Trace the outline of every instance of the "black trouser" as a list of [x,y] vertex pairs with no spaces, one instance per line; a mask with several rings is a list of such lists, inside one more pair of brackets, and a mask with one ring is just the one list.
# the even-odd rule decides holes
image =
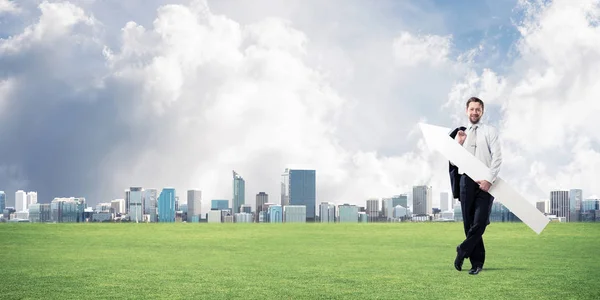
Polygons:
[[489,193],[480,189],[478,184],[465,174],[462,174],[460,181],[460,197],[464,228],[466,239],[459,245],[460,249],[466,253],[465,256],[469,258],[473,267],[483,267],[485,260],[485,249],[482,236],[489,222],[493,198]]

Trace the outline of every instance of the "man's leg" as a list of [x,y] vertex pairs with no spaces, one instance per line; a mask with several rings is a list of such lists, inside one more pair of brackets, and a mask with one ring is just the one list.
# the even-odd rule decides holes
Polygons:
[[484,254],[485,250],[483,243],[482,236],[487,226],[489,219],[491,195],[483,191],[477,192],[474,208],[474,219],[472,225],[467,234],[467,237],[459,247],[471,260],[474,268],[482,267],[484,260]]
[[[474,221],[475,213],[474,208],[477,185],[473,180],[466,175],[462,175],[460,179],[460,196],[461,208],[463,219],[463,224],[465,233],[465,237],[468,237],[468,233],[472,226]],[[457,256],[455,260],[455,268],[460,271],[462,270],[462,265],[464,258],[468,258],[468,254],[466,254],[457,247]]]

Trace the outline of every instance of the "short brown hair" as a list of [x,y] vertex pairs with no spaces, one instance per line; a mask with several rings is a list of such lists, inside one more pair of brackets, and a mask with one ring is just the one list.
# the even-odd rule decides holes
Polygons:
[[480,99],[476,97],[471,97],[466,103],[466,108],[468,108],[470,103],[475,102],[479,102],[482,107],[482,111],[484,108],[484,102]]

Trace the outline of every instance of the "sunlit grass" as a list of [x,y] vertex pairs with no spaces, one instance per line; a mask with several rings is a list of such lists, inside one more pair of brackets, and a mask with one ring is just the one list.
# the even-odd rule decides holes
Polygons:
[[[0,224],[0,252],[3,258],[0,276],[0,299],[104,299],[108,298],[169,299],[301,299],[425,299],[600,299],[600,223],[551,223],[539,237],[522,223],[491,223],[484,237],[488,252],[484,271],[476,276],[456,271],[453,266],[456,245],[463,239],[461,223],[324,224],[20,224]],[[466,259],[465,268],[471,266]]]

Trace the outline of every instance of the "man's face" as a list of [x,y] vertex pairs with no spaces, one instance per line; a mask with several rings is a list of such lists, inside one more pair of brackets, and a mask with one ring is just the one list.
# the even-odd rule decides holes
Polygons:
[[469,119],[472,124],[475,124],[479,122],[483,114],[483,109],[480,103],[476,102],[471,102],[467,108],[466,112]]

